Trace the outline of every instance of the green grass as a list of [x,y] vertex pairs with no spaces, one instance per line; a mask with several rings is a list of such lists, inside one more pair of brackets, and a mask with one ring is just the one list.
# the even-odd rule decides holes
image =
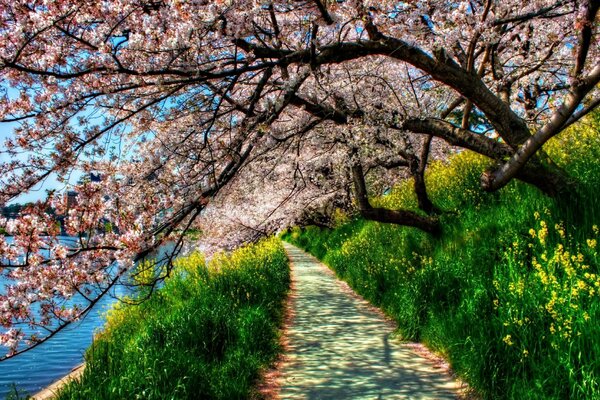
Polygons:
[[[322,260],[359,293],[398,321],[400,332],[404,338],[422,341],[448,358],[456,372],[486,399],[600,399],[600,260],[597,249],[600,204],[597,200],[600,186],[600,114],[595,114],[544,148],[556,162],[579,180],[579,195],[575,203],[566,204],[546,197],[530,186],[515,181],[498,193],[484,193],[478,188],[479,174],[489,164],[485,159],[468,152],[457,155],[448,164],[434,163],[428,171],[427,182],[434,204],[447,211],[441,218],[443,232],[437,239],[415,229],[353,219],[332,230],[322,230],[314,227],[296,228],[283,234],[283,238],[307,250]],[[377,204],[393,208],[417,208],[410,182],[405,182],[394,189],[391,195],[374,199]]]
[[284,299],[288,291],[290,279],[288,262],[280,240],[270,239],[259,243],[241,248],[228,255],[217,255],[206,268],[202,255],[197,254],[178,260],[173,277],[148,301],[136,306],[119,305],[109,313],[106,327],[86,353],[86,368],[80,381],[69,384],[60,392],[59,399],[237,399],[253,397],[253,388],[261,371],[268,367],[280,349],[278,335]]

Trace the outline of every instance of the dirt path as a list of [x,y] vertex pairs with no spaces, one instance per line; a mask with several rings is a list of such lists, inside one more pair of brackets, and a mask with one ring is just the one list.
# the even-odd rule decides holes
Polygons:
[[329,269],[313,257],[295,247],[285,243],[285,247],[293,266],[292,272],[295,286],[291,308],[292,320],[287,329],[287,353],[279,368],[278,378],[279,398],[284,399],[454,399],[460,391],[461,384],[451,378],[446,365],[428,356],[424,347],[417,344],[403,343],[393,338],[394,325],[379,312],[351,291],[346,284],[336,279]]

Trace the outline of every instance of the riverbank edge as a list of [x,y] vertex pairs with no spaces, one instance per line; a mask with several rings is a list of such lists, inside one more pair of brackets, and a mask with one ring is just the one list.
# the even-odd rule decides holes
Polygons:
[[[271,238],[251,245],[245,246],[231,253],[223,253],[218,256],[213,258],[213,262],[218,263],[214,268],[209,268],[215,272],[212,280],[214,284],[213,291],[220,290],[227,290],[229,284],[231,280],[226,279],[225,275],[231,275],[238,284],[246,282],[243,288],[233,293],[232,291],[232,296],[238,292],[243,293],[242,300],[262,306],[275,304],[267,299],[260,300],[257,296],[262,293],[271,296],[275,290],[268,291],[261,282],[270,282],[268,287],[270,287],[276,282],[283,278],[283,269],[288,269],[288,261],[283,247],[279,240],[275,238]],[[87,362],[85,372],[75,379],[67,379],[72,376],[68,376],[60,386],[58,390],[52,390],[57,386],[53,385],[48,388],[49,398],[55,400],[61,398],[77,399],[90,398],[113,398],[112,394],[108,392],[108,396],[98,396],[97,388],[100,389],[97,384],[87,388],[85,386],[95,375],[97,366],[95,362],[97,359],[93,359],[89,360],[94,362]],[[184,263],[178,266],[184,274],[187,271],[191,275],[198,265],[197,260],[188,260],[184,257],[180,261]],[[112,332],[114,334],[116,327],[120,323],[119,316],[112,315],[113,319],[109,318],[103,332]],[[281,292],[280,300],[281,304],[280,308],[282,312],[285,296],[289,289],[289,284],[285,284],[285,290]],[[267,270],[274,270],[282,269],[282,273],[268,279],[272,274],[266,274]],[[96,336],[95,341],[98,345],[102,340],[106,339],[104,333]],[[241,278],[245,278],[236,272],[247,270],[246,278],[253,278],[247,282]],[[246,314],[240,316],[240,321],[236,320],[240,328],[244,328],[240,322],[243,316],[245,322],[248,317]],[[256,387],[253,384],[254,388],[250,388],[247,394],[249,396],[253,394]],[[264,365],[256,370],[260,374],[260,370],[268,368],[268,364]],[[202,271],[198,270],[198,279],[205,277],[208,281],[208,277],[200,276]],[[278,268],[263,268],[272,264]],[[243,307],[239,306],[240,310],[247,311],[248,307]],[[255,269],[252,265],[260,266],[261,271]],[[36,399],[44,393],[40,392],[33,398]],[[276,341],[278,335],[274,332],[273,340]],[[112,330],[106,331],[106,327],[112,325]],[[233,396],[224,398],[243,398],[241,397]],[[273,242],[278,243],[276,247],[272,246],[275,243],[268,243]],[[273,259],[269,254],[278,256]],[[179,285],[179,290],[183,292],[183,288]],[[237,340],[242,344],[246,343],[241,340]],[[244,250],[247,246],[252,248]],[[256,375],[257,380],[261,375]],[[261,329],[260,325],[255,329]],[[102,384],[105,382],[97,382],[96,383]],[[262,271],[261,275],[256,273]],[[152,397],[156,399],[161,397]],[[253,261],[248,264],[249,260]],[[93,355],[97,356],[98,352]],[[216,279],[220,277],[224,279]],[[166,291],[166,287],[162,289]],[[261,346],[254,346],[258,348]],[[93,366],[94,371],[91,370]],[[283,287],[282,285],[277,285]],[[252,357],[247,358],[252,359]]]
[[85,369],[85,365],[86,364],[82,363],[71,370],[71,372],[40,391],[33,396],[31,400],[50,400],[54,399],[62,387],[68,383],[79,378],[83,373]]

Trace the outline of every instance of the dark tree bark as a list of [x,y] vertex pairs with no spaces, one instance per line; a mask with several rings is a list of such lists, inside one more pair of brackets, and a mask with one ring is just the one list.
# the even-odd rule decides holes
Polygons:
[[[536,187],[546,195],[557,199],[563,201],[572,199],[577,196],[578,190],[578,185],[575,179],[568,175],[568,173],[551,162],[542,163],[537,157],[529,161],[526,166],[516,173],[515,178]],[[490,186],[489,180],[494,171],[488,170],[483,173],[481,177],[481,187],[485,190],[491,192],[499,189]]]
[[[504,143],[496,141],[466,129],[460,128],[447,121],[434,118],[424,118],[422,119],[411,119],[404,121],[401,125],[392,127],[398,129],[407,130],[417,133],[431,135],[438,137],[453,145],[468,149],[502,163],[506,159],[512,157],[514,153],[511,147]],[[517,172],[515,177],[522,181],[533,185],[550,197],[557,197],[576,191],[576,185],[574,181],[568,174],[549,162],[542,162],[539,157],[535,156]],[[488,182],[493,179],[491,171],[485,171],[481,178],[481,185],[484,190],[493,191],[499,189]]]
[[[514,149],[508,144],[491,139],[468,129],[464,129],[440,118],[429,117],[408,119],[399,124],[389,124],[388,128],[410,131],[414,133],[441,138],[452,145],[468,149],[501,163],[515,155]],[[533,156],[526,165],[521,166],[515,177],[536,187],[548,196],[553,197],[561,196],[562,193],[569,193],[576,189],[576,184],[565,172],[556,167],[540,161],[539,157]],[[337,124],[346,124],[348,116],[341,110],[321,104],[316,104],[295,95],[291,100],[291,104],[302,107],[310,113],[320,118],[331,120]],[[414,174],[409,160],[408,165],[415,180],[415,189],[419,203],[419,207],[428,213],[436,211],[430,207],[424,182],[423,174]],[[481,185],[484,190],[491,191],[499,189],[491,183],[494,179],[494,171],[490,171],[483,174],[481,178]],[[451,110],[464,99],[460,98],[451,106]]]
[[366,219],[381,222],[413,227],[432,234],[438,234],[440,231],[440,225],[438,219],[434,217],[428,217],[422,216],[414,212],[407,210],[392,210],[384,208],[376,208],[372,207],[369,201],[363,169],[361,163],[357,163],[352,166],[352,171],[356,195],[361,215]]
[[432,203],[428,195],[425,183],[424,175],[428,159],[432,135],[424,137],[423,148],[418,158],[412,151],[401,151],[398,159],[390,160],[383,160],[379,159],[376,161],[377,165],[388,169],[392,169],[400,167],[407,167],[413,179],[414,185],[414,189],[417,199],[419,208],[428,214],[431,214],[439,211]]
[[428,161],[431,143],[433,136],[428,134],[424,139],[420,156],[414,166],[412,162],[410,168],[414,181],[414,188],[418,203],[419,208],[428,214],[431,214],[439,211],[430,200],[427,190],[425,180],[425,171]]
[[[534,72],[543,65],[543,61],[520,74],[513,81],[509,80],[494,93],[483,81],[482,77],[486,62],[482,62],[478,71],[474,71],[473,54],[470,50],[460,65],[441,48],[430,54],[412,44],[381,32],[372,20],[366,19],[365,29],[370,39],[353,42],[340,42],[319,47],[316,53],[306,49],[296,51],[276,49],[254,45],[241,40],[237,43],[241,48],[258,56],[276,60],[278,65],[285,66],[292,64],[308,64],[316,66],[339,63],[375,55],[381,55],[405,62],[428,74],[435,80],[455,90],[466,103],[462,128],[454,127],[448,136],[448,130],[436,133],[426,132],[422,133],[443,137],[450,143],[468,148],[498,161],[498,166],[482,176],[481,182],[483,190],[492,191],[497,190],[516,177],[536,186],[549,196],[556,196],[571,190],[573,180],[552,165],[542,161],[538,151],[546,141],[563,130],[569,123],[582,101],[600,81],[600,64],[591,65],[591,72],[584,74],[586,62],[592,42],[593,26],[600,4],[596,1],[588,1],[585,26],[580,34],[576,65],[572,74],[576,82],[560,108],[545,126],[533,133],[523,118],[513,111],[509,102],[511,86],[518,78]],[[468,129],[468,117],[473,106],[481,111],[504,142],[488,141],[480,135]],[[484,60],[489,59],[494,76],[499,79],[497,48],[493,46],[486,49]],[[536,13],[523,16],[523,20],[539,17],[553,11],[553,7],[541,9]],[[497,26],[504,26],[513,21],[500,19],[493,22]],[[344,119],[334,114],[339,124]],[[546,57],[550,57],[554,49],[551,49]],[[598,99],[592,99],[595,108]]]

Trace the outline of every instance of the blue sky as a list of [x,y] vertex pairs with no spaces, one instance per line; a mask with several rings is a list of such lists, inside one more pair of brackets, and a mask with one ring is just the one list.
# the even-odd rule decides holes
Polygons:
[[[44,199],[46,196],[46,190],[56,190],[60,191],[65,189],[65,184],[57,181],[56,176],[52,175],[47,179],[39,184],[30,191],[19,196],[7,204],[18,203],[22,203],[31,202]],[[15,123],[0,123],[0,141],[3,151],[4,149],[4,141],[13,135],[13,130],[16,125]],[[77,181],[82,173],[74,172],[71,177],[70,182],[73,183]],[[7,155],[0,152],[0,162],[3,162],[7,161]]]
[[[19,196],[8,203],[8,204],[17,203],[25,203],[45,199],[47,190],[55,190],[60,191],[64,190],[66,186],[65,183],[58,182],[55,175],[52,175],[36,186],[30,191]],[[7,154],[3,154],[4,148],[4,143],[6,139],[14,135],[13,129],[19,125],[16,123],[6,123],[0,122],[0,150],[0,164],[7,161]],[[6,88],[5,94],[10,98],[16,98],[19,93],[15,88],[3,86]],[[71,183],[75,183],[79,178],[82,175],[81,172],[73,172],[69,180]],[[22,155],[23,159],[25,159],[25,155]]]

